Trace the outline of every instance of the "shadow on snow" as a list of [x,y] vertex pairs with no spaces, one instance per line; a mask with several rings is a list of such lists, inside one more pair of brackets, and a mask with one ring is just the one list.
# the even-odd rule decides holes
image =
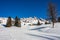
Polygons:
[[[60,39],[60,37],[56,36],[49,35],[43,36],[39,35],[31,34],[26,33],[26,34],[31,36],[38,37],[44,38],[50,40],[56,40],[54,39],[56,38]],[[50,38],[53,37],[54,37],[54,38]],[[51,37],[48,37],[49,36]]]
[[42,27],[38,28],[30,29],[31,30],[37,30],[42,29],[47,27]]

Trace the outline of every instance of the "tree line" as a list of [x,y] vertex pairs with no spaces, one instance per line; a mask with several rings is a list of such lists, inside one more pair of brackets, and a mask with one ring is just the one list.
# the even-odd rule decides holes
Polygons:
[[[21,27],[21,22],[20,19],[16,16],[14,22],[12,20],[11,17],[8,17],[6,25],[5,25],[5,27],[11,27],[11,26]],[[37,24],[34,25],[41,25],[41,23],[39,22],[39,20],[38,20]],[[13,23],[12,22],[13,22]],[[12,25],[13,24],[13,25]]]
[[[16,15],[15,19],[14,26],[19,27],[21,27],[21,21],[20,20]],[[8,17],[6,25],[6,27],[11,27],[12,25],[12,21],[11,17]]]

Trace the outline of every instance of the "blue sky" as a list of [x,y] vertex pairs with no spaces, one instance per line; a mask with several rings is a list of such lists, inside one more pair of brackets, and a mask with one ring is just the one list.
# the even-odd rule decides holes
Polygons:
[[[57,13],[59,13],[60,14],[59,10],[60,12],[60,1],[58,0],[0,0],[0,17],[4,16],[2,17],[8,17],[9,16],[13,17],[17,16],[21,18],[22,17],[34,17],[35,16],[41,18],[39,17],[46,18],[47,17],[48,9],[48,4],[50,1],[54,3],[55,4],[57,9]],[[60,15],[59,14],[59,16],[60,16]]]

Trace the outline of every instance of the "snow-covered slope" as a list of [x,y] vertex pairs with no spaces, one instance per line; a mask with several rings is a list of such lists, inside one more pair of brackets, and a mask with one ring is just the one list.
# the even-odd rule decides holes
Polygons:
[[[23,27],[22,28],[14,27],[14,26],[9,28],[4,28],[4,27],[0,28],[0,40],[60,40],[60,32],[58,31],[57,32],[53,32],[57,30],[60,30],[60,29],[57,29],[57,28],[49,28],[49,27],[46,27],[46,28],[41,28],[41,31],[37,29],[36,30],[31,30]],[[60,28],[59,25],[58,28]],[[49,28],[48,30],[47,28]],[[49,32],[49,30],[51,31]],[[47,30],[48,32],[46,32]],[[53,30],[50,29],[53,29]],[[55,30],[53,31],[53,30]],[[37,27],[38,27],[38,26]]]
[[[29,23],[25,23],[25,22],[21,21],[22,22],[21,24],[22,24],[22,27],[21,28],[20,27],[15,27],[16,26],[8,27],[7,28],[3,26],[2,24],[5,24],[6,21],[5,20],[7,20],[7,19],[4,19],[4,21],[3,21],[2,17],[0,20],[2,20],[3,22],[2,22],[2,24],[0,24],[0,40],[60,40],[60,31],[59,30],[60,30],[60,23],[55,23],[55,25],[54,28],[52,28],[52,24],[32,25],[32,26],[28,25]],[[24,23],[27,25],[23,25]],[[30,22],[30,19],[29,19]],[[22,20],[22,19],[21,19]],[[5,22],[4,21],[5,21]]]

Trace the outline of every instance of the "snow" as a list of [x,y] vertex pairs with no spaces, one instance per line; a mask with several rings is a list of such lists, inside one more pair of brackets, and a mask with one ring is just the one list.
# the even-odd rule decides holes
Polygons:
[[60,35],[59,35],[55,33],[50,33],[42,32],[41,30],[41,32],[37,30],[29,30],[25,28],[19,28],[15,27],[11,27],[9,28],[1,28],[0,31],[0,40],[60,40]]
[[[52,24],[42,24],[42,25],[28,25],[32,23],[25,23],[25,22],[21,21],[22,23],[21,23],[22,24],[22,27],[15,27],[15,26],[11,26],[11,27],[5,27],[2,25],[5,24],[5,23],[7,19],[4,20],[5,22],[3,22],[3,24],[2,23],[0,24],[0,40],[60,40],[60,31],[59,30],[60,30],[60,25],[59,25],[60,23],[55,23],[54,28],[52,28]],[[0,20],[4,21],[1,18]],[[25,26],[24,24],[26,24]]]

